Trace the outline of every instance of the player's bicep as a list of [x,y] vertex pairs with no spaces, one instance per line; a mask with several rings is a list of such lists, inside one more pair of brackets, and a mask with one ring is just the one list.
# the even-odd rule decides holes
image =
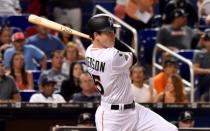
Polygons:
[[132,53],[124,52],[117,51],[119,52],[115,53],[114,57],[113,58],[112,65],[112,69],[114,73],[118,73],[129,70],[130,66],[131,68],[132,62]]

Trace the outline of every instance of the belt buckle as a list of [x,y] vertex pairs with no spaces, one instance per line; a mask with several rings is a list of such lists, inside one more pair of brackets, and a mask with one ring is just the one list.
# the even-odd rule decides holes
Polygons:
[[124,110],[124,104],[119,104],[119,110]]

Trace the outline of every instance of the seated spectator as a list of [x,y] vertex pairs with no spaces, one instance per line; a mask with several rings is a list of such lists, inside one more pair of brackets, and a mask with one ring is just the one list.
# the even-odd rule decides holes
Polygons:
[[57,50],[63,50],[64,48],[64,44],[57,38],[49,33],[49,30],[46,28],[41,26],[37,26],[37,29],[38,33],[34,35],[27,38],[26,43],[27,44],[33,45],[37,47],[43,51],[46,55],[48,59],[49,59],[52,53]]
[[181,103],[188,102],[187,98],[184,92],[184,88],[181,77],[180,76],[176,74],[172,74],[168,79],[167,84],[165,88],[167,88],[164,91],[160,93],[157,99],[157,102],[170,103]]
[[74,101],[85,102],[96,102],[100,101],[100,96],[96,91],[94,87],[94,85],[95,87],[94,82],[92,78],[89,73],[84,73],[82,74],[81,75],[79,81],[80,82],[80,86],[82,90],[81,92],[73,94],[72,100]]
[[11,58],[15,52],[21,52],[24,56],[24,60],[26,65],[25,65],[27,70],[36,70],[36,64],[34,62],[35,59],[41,66],[42,70],[45,70],[46,68],[46,57],[44,53],[44,52],[32,45],[25,45],[25,37],[23,33],[22,32],[18,32],[14,34],[13,35],[12,37],[13,47],[6,50],[4,54],[4,64],[6,68],[6,69],[10,69]]
[[77,49],[75,44],[71,42],[69,42],[64,51],[64,57],[65,57],[62,67],[62,72],[67,75],[69,76],[69,70],[72,62],[75,62],[79,60],[80,58],[79,59],[79,54],[78,49]]
[[26,71],[25,68],[24,57],[22,53],[18,52],[17,52],[13,54],[11,61],[10,73],[8,74],[10,75],[15,79],[17,88],[20,90],[32,90],[33,88],[33,77],[32,72]]
[[5,75],[5,70],[2,58],[0,58],[0,103],[5,102],[17,102],[21,101],[21,97],[16,87],[14,79],[13,79],[9,76]]
[[0,16],[9,16],[20,15],[21,11],[20,2],[20,0],[1,0],[0,9]]
[[[58,34],[58,38],[64,43],[65,47],[67,46],[69,42],[71,42],[75,44],[77,49],[79,52],[79,56],[82,58],[84,58],[85,54],[85,49],[81,41],[78,37],[72,35],[64,32],[59,32]],[[62,24],[68,27],[72,28],[72,26],[68,24]]]
[[1,26],[0,33],[0,53],[3,54],[4,54],[4,51],[8,48],[12,47],[11,38],[12,31],[10,27],[4,26],[2,28]]
[[82,73],[84,72],[83,67],[79,62],[73,62],[70,67],[69,70],[69,79],[63,81],[61,87],[61,95],[66,99],[64,100],[69,101],[72,97],[73,94],[81,91],[81,89],[79,83],[79,79]]
[[195,121],[193,115],[194,114],[190,111],[184,111],[179,114],[178,123],[178,127],[181,128],[193,128],[194,126]]
[[39,79],[39,84],[41,84],[40,82],[41,82],[45,75],[49,77],[53,80],[56,81],[55,90],[55,92],[60,92],[62,82],[68,78],[66,75],[61,72],[61,68],[63,63],[63,55],[62,51],[58,50],[54,52],[53,52],[51,56],[52,66],[52,68],[48,70],[43,72],[41,75]]
[[55,88],[56,83],[57,82],[49,77],[50,76],[45,75],[40,82],[41,89],[41,93],[37,93],[32,95],[29,101],[29,102],[34,103],[65,103],[65,101],[63,97],[59,94],[55,94],[53,93]]
[[132,68],[131,73],[131,77],[132,83],[131,87],[133,91],[134,94],[134,98],[135,102],[142,103],[149,103],[153,102],[153,98],[155,98],[156,92],[153,88],[149,87],[149,85],[145,84],[144,81],[145,77],[145,73],[143,67],[139,66],[141,65],[136,65]]
[[84,113],[80,114],[78,118],[78,122],[77,126],[90,127],[94,126],[94,121],[93,117],[91,113]]
[[193,40],[198,34],[197,32],[190,28],[191,27],[186,26],[187,20],[187,15],[184,11],[183,9],[175,9],[171,14],[173,19],[171,23],[169,25],[165,25],[161,27],[158,33],[157,38],[157,43],[164,44],[162,45],[166,46],[171,49],[176,51],[178,49],[191,49]]
[[154,78],[154,88],[156,89],[157,93],[158,94],[159,94],[164,91],[167,83],[167,81],[170,75],[171,75],[177,72],[177,66],[176,61],[172,60],[167,60],[164,62],[163,69],[159,74],[157,74]]
[[194,61],[194,71],[197,76],[198,74],[199,80],[198,87],[198,91],[200,96],[200,100],[203,101],[210,101],[209,91],[210,83],[210,61],[209,63],[210,57],[210,30],[205,30],[204,34],[201,39],[203,39],[204,47],[205,47],[205,51],[201,52],[196,54],[193,61]]

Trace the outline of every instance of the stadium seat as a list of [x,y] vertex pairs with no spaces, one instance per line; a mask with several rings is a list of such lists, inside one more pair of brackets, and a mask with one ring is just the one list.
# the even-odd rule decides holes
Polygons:
[[20,16],[12,16],[8,17],[5,21],[5,23],[11,26],[19,27],[20,28],[24,31],[27,27],[31,26],[32,24],[29,23],[27,19],[28,16],[27,15],[24,15]]
[[21,101],[26,102],[27,102],[31,99],[30,98],[33,94],[37,92],[36,90],[21,90],[19,91],[21,96]]

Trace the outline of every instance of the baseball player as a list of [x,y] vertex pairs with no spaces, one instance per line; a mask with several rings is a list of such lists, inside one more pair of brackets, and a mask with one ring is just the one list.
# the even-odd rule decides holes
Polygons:
[[86,52],[86,63],[88,67],[88,71],[92,76],[96,86],[101,95],[101,103],[97,110],[95,115],[96,125],[98,131],[177,131],[176,127],[165,120],[162,117],[148,109],[134,102],[134,97],[131,90],[131,81],[129,75],[129,68],[135,63],[137,59],[133,50],[122,42],[115,38],[115,29],[116,25],[111,17],[107,15],[103,14],[99,14],[94,16],[89,20],[88,25],[93,42],[88,48]]

